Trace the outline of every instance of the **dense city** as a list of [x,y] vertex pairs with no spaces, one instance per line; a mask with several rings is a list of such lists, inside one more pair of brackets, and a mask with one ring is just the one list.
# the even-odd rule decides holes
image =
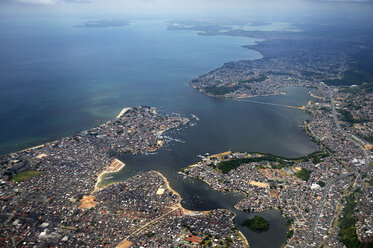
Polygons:
[[[165,183],[159,175],[152,173],[143,174],[129,180],[124,183],[105,188],[101,191],[95,187],[98,174],[114,164],[115,157],[119,152],[145,153],[160,148],[163,142],[162,133],[168,130],[188,123],[189,119],[178,116],[162,116],[157,113],[155,108],[145,107],[125,108],[117,118],[90,130],[81,132],[71,137],[65,138],[1,157],[2,176],[0,183],[0,212],[1,222],[0,247],[29,247],[33,246],[46,247],[55,244],[66,247],[81,246],[104,246],[108,244],[113,247],[120,243],[126,234],[148,220],[157,217],[166,211],[169,206],[179,201],[178,197],[168,192],[164,186],[162,195],[155,192]],[[116,198],[123,191],[123,198]],[[134,223],[132,228],[127,222]],[[97,236],[98,232],[105,234]],[[117,210],[122,212],[119,216]]]
[[[348,62],[348,54],[355,52],[355,48],[350,48],[351,42],[336,41],[332,44],[320,38],[304,37],[298,33],[287,34],[289,39],[285,41],[279,32],[276,38],[254,46],[265,56],[260,60],[231,62],[190,82],[193,87],[209,96],[241,100],[248,97],[287,94],[283,86],[297,86],[307,87],[312,98],[305,106],[293,106],[309,113],[310,119],[303,123],[303,129],[318,146],[318,150],[304,157],[288,158],[275,155],[237,151],[229,151],[214,155],[201,156],[201,161],[180,171],[184,176],[201,179],[215,190],[242,193],[245,197],[234,206],[239,210],[252,214],[276,208],[286,220],[287,233],[284,247],[370,247],[373,242],[373,152],[373,96],[371,83],[335,86],[352,67]],[[161,148],[165,141],[164,132],[189,124],[189,119],[178,115],[160,115],[154,107],[124,108],[116,118],[92,129],[42,145],[0,157],[0,247],[248,247],[250,242],[237,228],[234,212],[224,209],[205,211],[192,211],[182,208],[180,195],[171,188],[166,178],[157,171],[142,172],[123,181],[101,186],[100,180],[103,174],[121,171],[126,162],[116,158],[122,153],[150,154]],[[215,32],[206,30],[202,35],[223,35],[248,36],[254,33],[231,29],[223,32],[219,29]],[[273,104],[273,108],[290,107]],[[178,26],[173,29],[186,29],[186,26]]]
[[[322,82],[316,87],[311,88],[310,94],[314,96],[314,100],[310,101],[304,108],[311,113],[312,119],[304,123],[304,129],[319,146],[320,153],[314,153],[302,158],[295,159],[276,157],[271,155],[230,152],[204,157],[202,161],[185,169],[180,173],[203,180],[216,190],[240,192],[245,194],[246,198],[234,206],[240,210],[250,212],[259,212],[274,208],[279,210],[287,219],[289,227],[288,239],[285,247],[319,247],[323,245],[329,247],[344,247],[348,241],[341,239],[342,228],[340,222],[343,217],[342,210],[347,200],[351,195],[356,199],[360,199],[357,205],[358,211],[353,216],[357,224],[353,226],[357,242],[371,243],[373,238],[372,231],[373,223],[372,204],[373,177],[371,144],[363,138],[370,139],[365,134],[372,134],[371,124],[373,102],[369,101],[372,94],[362,93],[356,97],[364,99],[364,105],[355,112],[348,100],[352,98],[351,93],[344,93],[346,89],[331,88]],[[343,111],[352,112],[353,120],[364,119],[363,123],[358,126],[347,122]],[[366,107],[366,111],[359,110]]]

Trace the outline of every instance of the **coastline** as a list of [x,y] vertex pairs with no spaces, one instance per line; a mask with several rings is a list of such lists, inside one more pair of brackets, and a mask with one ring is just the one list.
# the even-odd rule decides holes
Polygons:
[[[173,189],[170,185],[168,180],[162,173],[158,171],[153,170],[148,173],[154,173],[160,176],[163,180],[166,185],[166,188],[169,190],[178,197],[178,201],[175,205],[171,206],[171,210],[165,214],[157,218],[151,220],[140,227],[128,236],[123,239],[117,246],[114,247],[119,248],[125,248],[130,247],[133,243],[129,240],[131,236],[137,233],[152,224],[168,216],[174,212],[180,210],[181,210],[184,216],[197,216],[209,214],[212,210],[204,211],[195,211],[186,209],[182,207],[181,202],[182,198],[178,192]],[[241,231],[237,228],[238,240],[240,240],[244,243],[246,247],[250,247],[248,242],[246,238]],[[119,182],[114,182],[117,183],[121,183]],[[235,221],[234,219],[234,223],[235,225]],[[234,215],[236,216],[235,212]],[[217,210],[219,209],[214,209]]]
[[[181,208],[183,211],[185,215],[193,215],[196,213],[200,213],[207,214],[211,212],[211,210],[207,211],[196,211],[188,210],[182,207],[181,202],[182,198],[179,193],[172,189],[166,177],[161,173],[157,171],[153,171],[162,177],[166,184],[167,188],[179,197],[178,208]],[[247,247],[251,247],[250,246],[248,241],[242,232],[237,228],[238,235],[239,235],[241,239]],[[194,166],[198,166],[196,165],[191,165]],[[236,215],[235,212],[234,214]]]
[[309,91],[308,90],[309,95],[314,98],[319,99],[324,101],[325,99],[321,97],[317,96],[311,93],[313,92]]
[[[59,140],[66,137],[70,137],[68,136],[64,136],[60,138],[58,138],[58,139],[43,143],[39,145],[34,146],[12,152],[6,154],[8,154],[17,153],[29,151],[40,148],[44,147],[46,145],[50,144]],[[114,118],[117,119],[121,117],[127,112],[133,108],[131,107],[126,107],[121,110],[121,112]],[[86,129],[88,130],[83,130],[77,133],[88,131],[91,129]],[[105,122],[99,125],[97,126],[100,126],[108,122]],[[111,121],[112,119],[108,120]],[[4,155],[6,155],[5,153]]]
[[248,241],[242,232],[238,229],[237,231],[245,245],[248,247],[250,247],[250,245]]
[[210,210],[208,211],[196,211],[185,209],[181,204],[182,198],[180,194],[171,187],[168,180],[161,172],[157,171],[150,171],[157,174],[164,180],[164,181],[168,190],[169,190],[173,193],[178,196],[179,200],[177,204],[174,207],[173,205],[174,210],[178,209],[182,209],[185,215],[193,215],[197,213],[200,213],[207,214],[211,212]]
[[114,173],[118,172],[125,167],[125,163],[116,158],[115,158],[108,167],[103,170],[99,175],[98,173],[97,179],[95,184],[94,189],[92,193],[96,192],[114,183],[110,183],[110,184],[100,187],[100,183],[104,180],[102,178],[105,174]]
[[128,111],[133,108],[129,107],[125,107],[127,108],[123,108],[119,114],[117,115],[116,119],[120,118],[121,117]]

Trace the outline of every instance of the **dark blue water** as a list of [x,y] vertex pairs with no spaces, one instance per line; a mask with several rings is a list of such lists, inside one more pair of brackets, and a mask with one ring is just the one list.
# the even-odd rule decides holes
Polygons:
[[[184,178],[177,174],[180,169],[198,161],[197,154],[216,153],[228,150],[264,152],[296,157],[312,152],[316,147],[301,129],[300,124],[310,116],[299,110],[210,98],[200,94],[187,84],[190,80],[229,61],[243,59],[260,59],[262,54],[240,47],[246,44],[255,44],[255,39],[219,36],[200,36],[192,31],[166,31],[166,22],[136,21],[125,27],[115,28],[72,28],[79,20],[0,20],[0,32],[7,35],[0,35],[0,153],[6,153],[35,145],[89,128],[114,117],[125,106],[147,105],[161,107],[166,112],[177,112],[188,115],[194,112],[200,119],[195,126],[172,131],[168,135],[186,141],[182,143],[172,142],[162,149],[155,155],[123,155],[122,159],[127,166],[113,177],[113,181],[121,181],[141,171],[158,170],[168,178],[172,187],[182,195],[184,207],[193,210],[205,210],[217,208],[226,208],[236,212],[238,224],[248,215],[234,209],[233,205],[243,197],[238,194],[217,192],[198,180]],[[270,222],[272,228],[264,234],[257,234],[241,228],[252,247],[279,247],[284,242],[286,234],[285,221],[277,211],[261,212]],[[258,100],[293,105],[303,105],[310,99],[305,88],[285,88],[289,95],[283,96],[262,97]]]

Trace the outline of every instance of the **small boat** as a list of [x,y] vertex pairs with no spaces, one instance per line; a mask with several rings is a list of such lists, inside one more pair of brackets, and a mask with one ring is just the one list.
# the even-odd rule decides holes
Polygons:
[[195,114],[191,114],[191,115],[195,120],[199,121],[200,120]]

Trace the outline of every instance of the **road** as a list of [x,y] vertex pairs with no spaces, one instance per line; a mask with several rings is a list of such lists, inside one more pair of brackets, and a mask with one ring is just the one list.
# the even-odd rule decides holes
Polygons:
[[171,214],[174,212],[178,211],[181,208],[177,207],[176,209],[172,209],[172,210],[148,222],[144,225],[140,227],[136,230],[134,231],[125,238],[124,240],[127,240],[132,236],[144,229],[148,226],[154,223]]
[[[332,185],[337,181],[348,176],[351,176],[355,174],[357,175],[357,179],[360,175],[360,171],[353,171],[346,174],[341,175],[329,180],[326,186],[325,191],[323,195],[322,201],[319,206],[317,213],[311,228],[307,234],[306,238],[304,242],[300,247],[304,248],[309,242],[313,235],[314,231],[315,230],[325,203],[328,195],[330,191]],[[365,166],[369,166],[369,158],[367,152],[362,145],[352,138],[351,135],[346,135],[345,131],[341,129],[339,123],[336,111],[333,100],[332,92],[329,86],[325,85],[328,88],[333,118],[336,126],[339,132],[347,137],[359,146],[362,150],[364,154],[365,160]]]
[[365,166],[368,166],[369,164],[369,158],[367,152],[362,144],[361,144],[354,139],[351,134],[346,134],[340,127],[335,107],[333,100],[332,91],[331,91],[329,86],[325,86],[327,87],[329,91],[330,103],[334,120],[335,124],[340,132],[345,135],[352,141],[360,147],[364,154],[365,162]]
[[321,203],[320,202],[319,208],[316,214],[316,216],[313,223],[311,228],[308,233],[304,242],[300,247],[304,248],[309,242],[313,235],[314,231],[315,230],[320,217],[322,211],[324,207],[328,195],[333,184],[337,181],[346,177],[354,175],[357,172],[353,171],[355,172],[350,172],[346,174],[343,174],[329,180],[325,188]]
[[336,111],[333,100],[332,92],[328,86],[327,87],[329,91],[330,105],[331,105],[332,113],[334,121],[335,124],[339,132],[341,132],[343,135],[343,132],[340,127]]
[[238,99],[238,101],[246,102],[256,104],[266,105],[273,106],[289,108],[296,109],[304,109],[301,107],[293,106],[280,104],[264,102],[255,101],[251,100],[243,99]]

